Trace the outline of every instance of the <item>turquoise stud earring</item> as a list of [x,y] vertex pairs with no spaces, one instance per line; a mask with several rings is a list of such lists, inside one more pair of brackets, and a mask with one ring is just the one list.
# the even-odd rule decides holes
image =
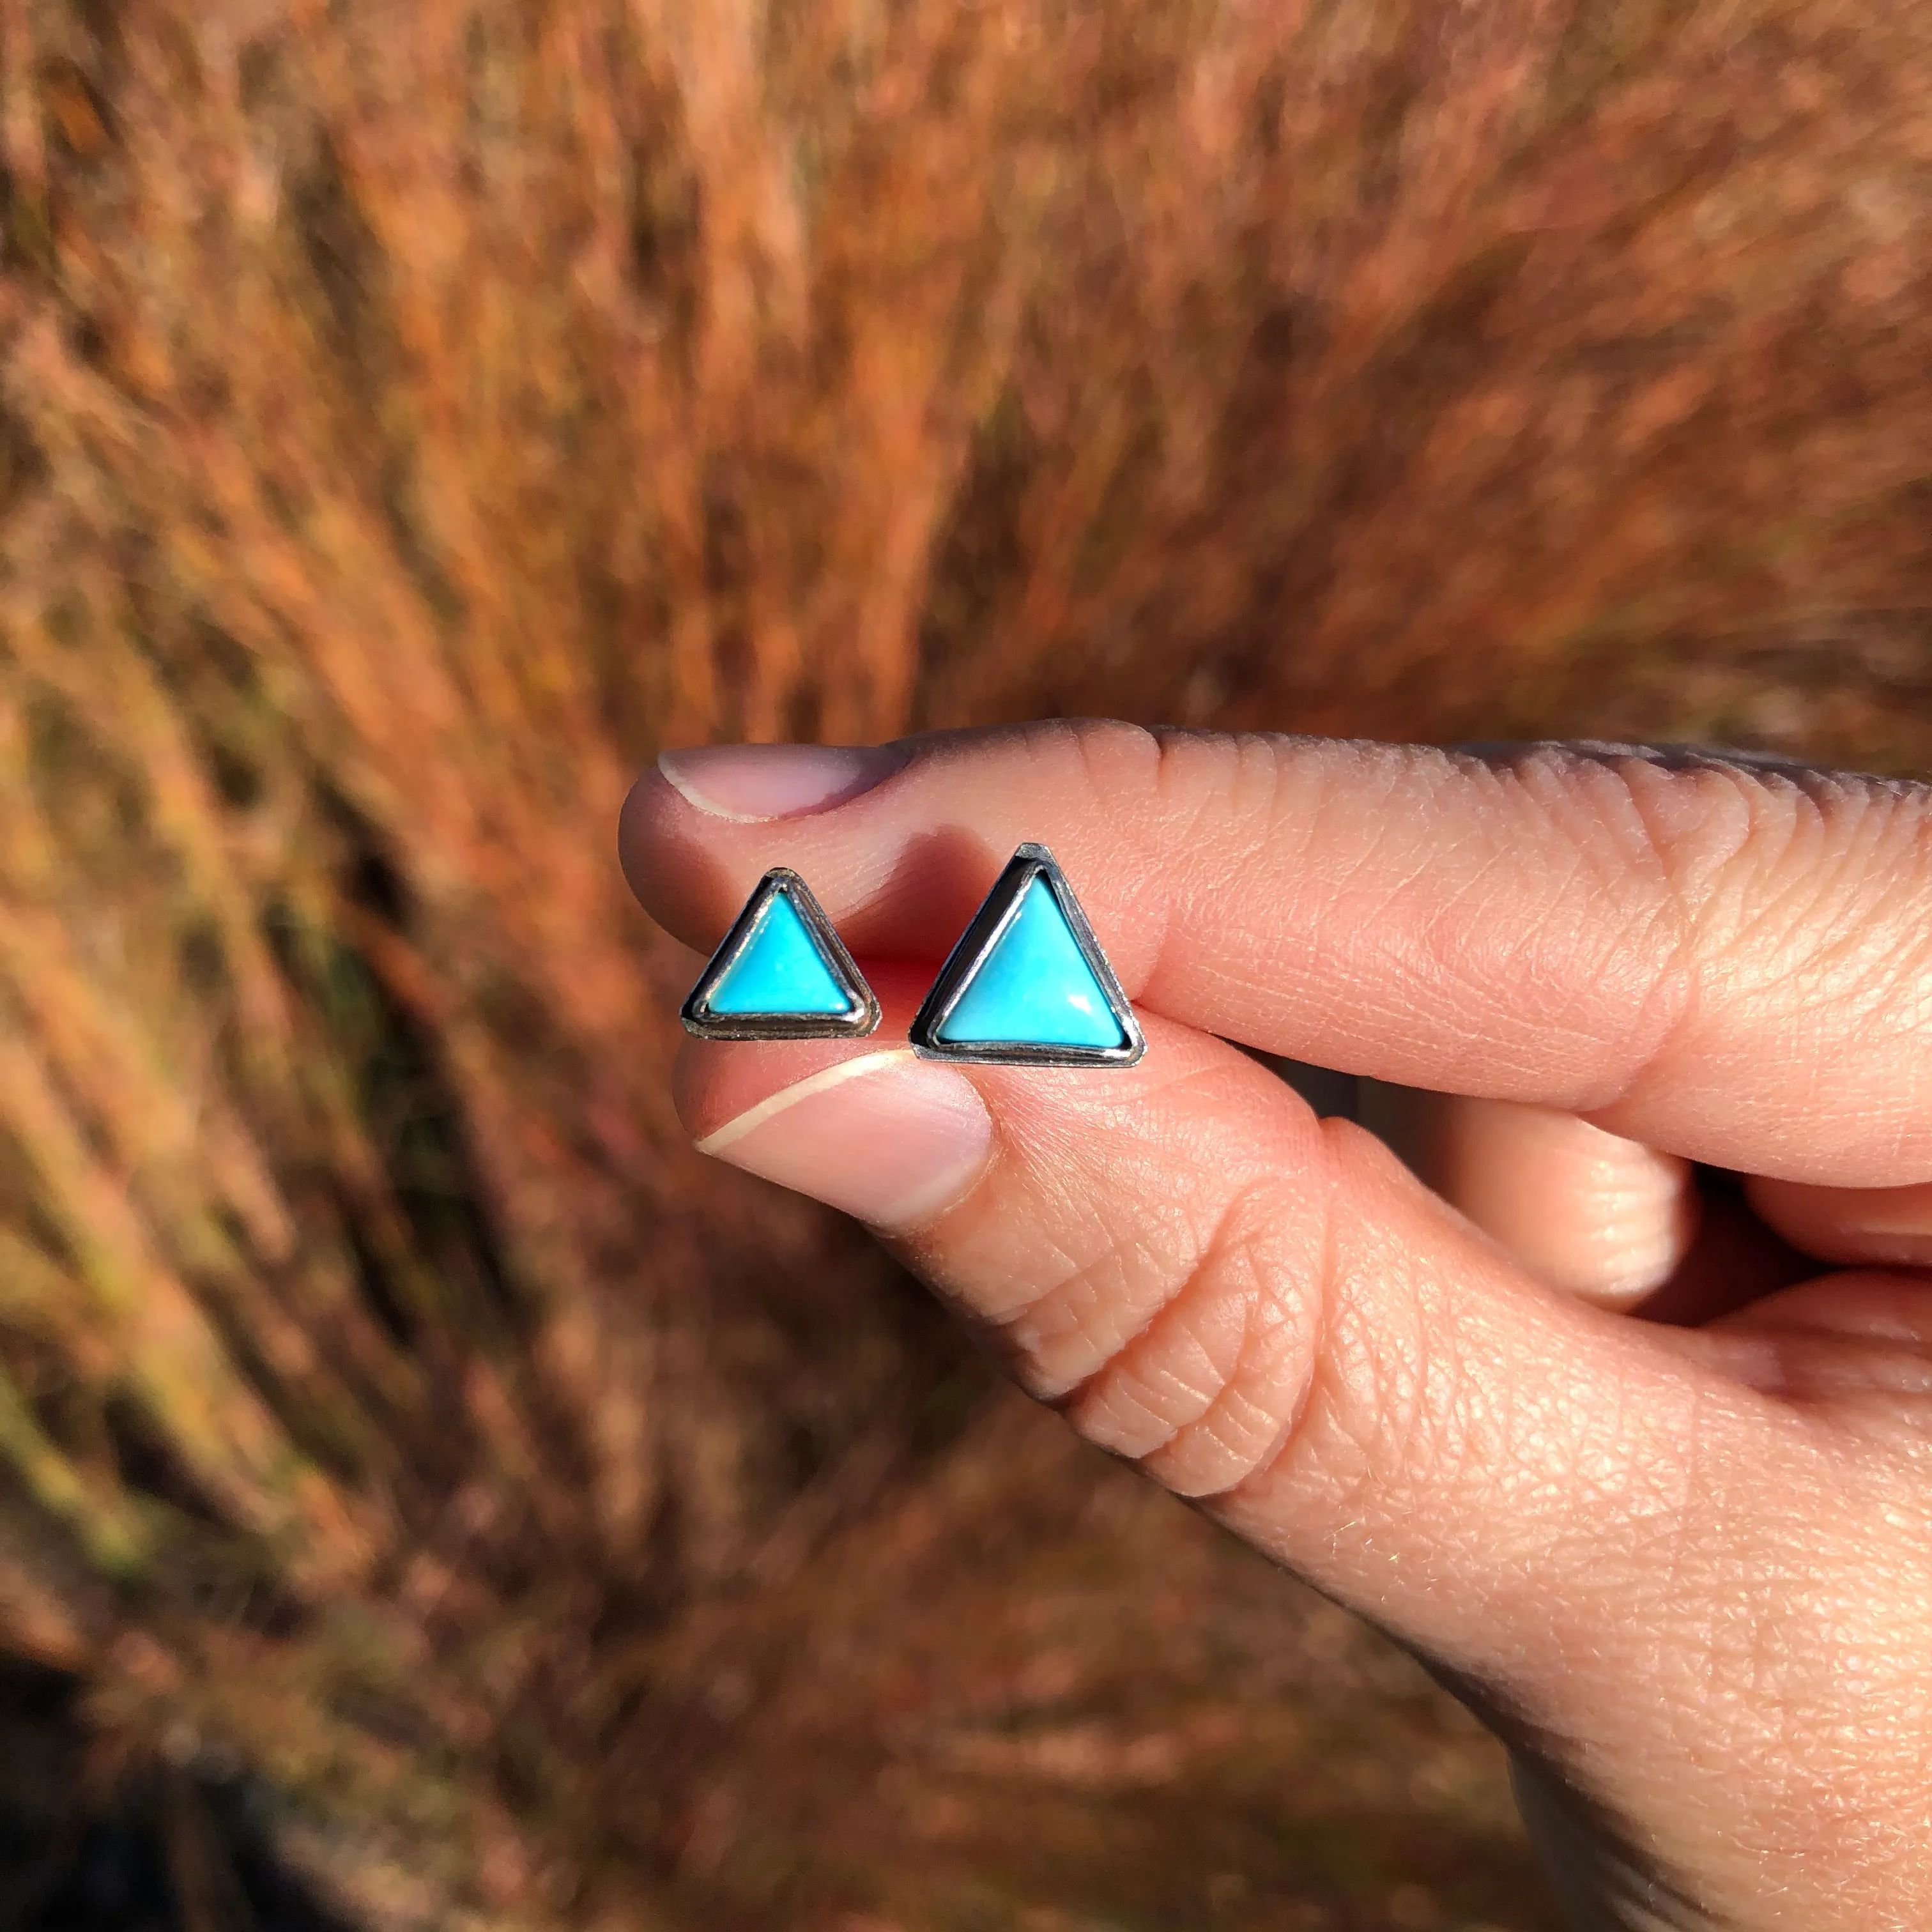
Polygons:
[[797,873],[778,866],[765,873],[682,1006],[681,1017],[687,1030],[702,1038],[741,1040],[863,1036],[876,1029],[881,1016],[878,1003],[815,897]]
[[931,1058],[1006,1064],[1070,1066],[1121,1066],[1133,1065],[1144,1052],[1144,1040],[1134,1014],[1071,888],[1046,848],[1022,844],[951,952],[911,1024],[910,1039],[916,1054]]

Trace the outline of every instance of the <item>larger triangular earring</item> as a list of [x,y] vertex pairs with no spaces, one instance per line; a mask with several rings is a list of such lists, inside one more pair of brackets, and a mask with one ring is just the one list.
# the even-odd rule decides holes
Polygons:
[[913,1022],[909,1036],[916,1052],[926,1058],[998,1064],[1084,1066],[1131,1066],[1142,1057],[1145,1043],[1135,1015],[1065,877],[1046,848],[1022,844],[949,956]]
[[700,1037],[737,1040],[862,1036],[875,1030],[881,1018],[879,1003],[804,880],[789,868],[777,867],[765,873],[685,1001],[681,1016],[686,1029]]

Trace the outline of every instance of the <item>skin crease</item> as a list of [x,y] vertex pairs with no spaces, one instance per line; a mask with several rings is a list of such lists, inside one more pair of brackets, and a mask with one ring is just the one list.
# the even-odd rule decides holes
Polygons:
[[[711,946],[767,866],[790,864],[807,877],[881,994],[886,1021],[868,1041],[688,1045],[678,1072],[680,1110],[702,1146],[859,1213],[1068,1420],[1412,1647],[1511,1744],[1525,1814],[1576,1925],[1858,1932],[1932,1924],[1932,794],[1914,786],[1681,752],[1539,746],[1460,755],[1430,749],[1058,724],[914,740],[872,788],[765,823],[718,817],[654,774],[626,803],[620,849],[643,904],[687,944]],[[1031,838],[1054,850],[1144,1019],[1149,1051],[1127,1072],[934,1067],[902,1047],[917,995],[1014,844]],[[1388,1139],[1312,1113],[1232,1041],[1370,1077]],[[1745,1177],[1700,1204],[1693,1162]]]

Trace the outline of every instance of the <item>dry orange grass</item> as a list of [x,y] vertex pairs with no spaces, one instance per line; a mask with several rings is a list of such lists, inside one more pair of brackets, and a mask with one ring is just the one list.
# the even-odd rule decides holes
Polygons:
[[[1740,736],[1900,769],[1925,761],[1932,598],[1932,13],[1786,0],[558,0],[558,4],[0,0],[0,1641],[84,1680],[104,1750],[250,1766],[275,1793],[279,1841],[371,1925],[734,1923],[1076,1925],[1082,1901],[1040,1870],[990,1902],[878,1839],[880,1817],[1026,1869],[1026,1846],[921,1777],[1215,1790],[1260,1804],[1207,1671],[1157,1678],[1194,1714],[1029,1748],[890,1726],[891,1674],[858,1671],[828,1716],[809,1641],[859,1606],[947,1682],[959,1628],[877,1568],[963,1481],[1030,1497],[1035,1476],[948,1415],[981,1387],[878,1264],[821,1218],[700,1170],[664,1099],[681,961],[642,928],[610,862],[610,826],[627,778],[662,740],[889,733],[1048,711],[1431,736],[1561,730]],[[1442,1898],[1398,1884],[1419,1817],[1507,1875],[1492,1760],[1442,1731],[1464,1799],[1338,1802],[1369,1849],[1286,1918],[1237,1867],[1108,1905],[1121,1923],[1298,1925],[1543,1922],[1444,1851]],[[1061,1499],[999,1574],[1028,1602],[1059,1538],[1102,1564],[1090,1654],[1044,1689],[988,1690],[975,1710],[1132,1699],[1110,1679],[1152,1584],[1077,1513],[1094,1479],[1083,1461],[1038,1479]],[[1402,1684],[1351,1707],[1403,1757],[1443,1712]],[[1106,1838],[1053,1867],[1107,1885],[1132,1859]],[[1208,1628],[1246,1572],[1175,1601]],[[1196,1529],[1163,1515],[1147,1537],[1210,1564]],[[856,1752],[842,1810],[809,1771]],[[1322,1628],[1297,1598],[1277,1636]]]

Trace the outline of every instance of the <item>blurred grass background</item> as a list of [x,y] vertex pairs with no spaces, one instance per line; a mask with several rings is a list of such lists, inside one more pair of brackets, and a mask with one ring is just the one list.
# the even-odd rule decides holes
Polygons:
[[24,1927],[810,1928],[812,1932],[1447,1932],[1550,1928],[1492,1748],[1399,1656],[1000,1392],[920,1299],[845,1227],[692,1156],[664,1095],[686,960],[627,903],[610,849],[622,789],[662,742],[890,734],[1055,712],[1439,739],[1559,734],[1725,739],[1894,771],[1925,764],[1932,682],[1932,11],[1790,0],[0,0],[0,1922]]

